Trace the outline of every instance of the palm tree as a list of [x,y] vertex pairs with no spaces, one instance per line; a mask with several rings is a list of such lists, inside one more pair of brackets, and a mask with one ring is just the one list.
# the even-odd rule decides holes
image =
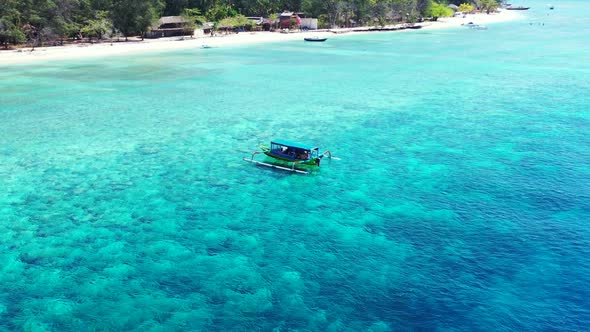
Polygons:
[[487,14],[491,14],[489,13],[497,10],[495,9],[498,9],[499,5],[497,1],[495,0],[481,0],[480,2],[481,10],[485,10]]

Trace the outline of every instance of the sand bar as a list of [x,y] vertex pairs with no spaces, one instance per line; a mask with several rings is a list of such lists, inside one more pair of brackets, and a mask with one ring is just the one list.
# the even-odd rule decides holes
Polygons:
[[[352,29],[333,29],[329,31],[314,31],[289,33],[267,32],[247,32],[214,37],[197,35],[192,38],[186,36],[182,41],[177,38],[155,39],[140,41],[70,45],[64,46],[35,48],[34,52],[27,48],[16,50],[0,51],[0,66],[7,65],[70,59],[75,58],[105,57],[115,55],[135,54],[145,52],[159,52],[171,50],[201,48],[205,45],[211,47],[224,47],[249,44],[297,40],[313,36],[332,38],[340,38],[361,33],[375,33],[373,32],[352,32]],[[435,22],[428,22],[420,23],[422,30],[443,29],[447,28],[458,27],[469,22],[473,22],[480,25],[484,25],[521,19],[523,15],[517,12],[504,10],[493,14],[470,14],[463,17],[442,18]],[[398,32],[405,32],[413,30],[401,30]]]

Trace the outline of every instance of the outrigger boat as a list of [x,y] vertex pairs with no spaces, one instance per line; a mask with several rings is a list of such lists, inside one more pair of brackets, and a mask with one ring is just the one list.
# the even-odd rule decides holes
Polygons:
[[308,37],[304,38],[304,41],[313,42],[324,42],[328,39],[326,38],[314,37]]
[[505,9],[510,10],[528,10],[531,8],[529,7],[524,7],[520,6],[516,7],[508,6],[510,7],[506,7]]
[[[329,149],[321,154],[319,152],[319,148],[285,140],[275,140],[271,142],[270,147],[260,144],[261,151],[252,152],[251,158],[243,158],[244,161],[250,162],[259,165],[299,173],[306,174],[310,173],[306,170],[297,168],[295,167],[301,165],[319,167],[322,158],[327,157],[331,159],[338,159],[340,158],[333,157]],[[259,161],[254,159],[256,155],[262,153],[270,157],[278,160],[283,164],[277,164]]]

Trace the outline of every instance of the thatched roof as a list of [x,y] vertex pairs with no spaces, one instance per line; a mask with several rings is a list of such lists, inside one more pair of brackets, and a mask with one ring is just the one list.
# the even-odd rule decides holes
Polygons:
[[215,23],[213,22],[206,22],[202,24],[202,28],[205,29],[212,29],[214,27]]
[[180,16],[164,16],[166,17],[161,17],[158,22],[159,25],[170,24],[188,23],[190,22]]

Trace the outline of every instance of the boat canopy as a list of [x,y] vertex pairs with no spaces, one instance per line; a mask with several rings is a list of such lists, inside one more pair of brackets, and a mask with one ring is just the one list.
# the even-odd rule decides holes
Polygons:
[[288,147],[311,151],[313,150],[317,150],[319,148],[299,143],[281,139],[276,139],[271,142],[271,145],[280,145]]

